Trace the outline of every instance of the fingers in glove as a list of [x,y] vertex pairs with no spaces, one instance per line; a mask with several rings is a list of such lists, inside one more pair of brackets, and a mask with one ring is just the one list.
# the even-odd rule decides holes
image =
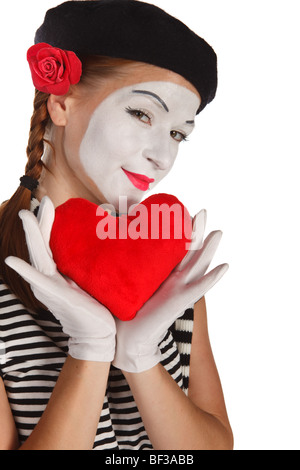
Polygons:
[[192,240],[188,252],[178,267],[179,272],[180,270],[181,272],[190,261],[194,257],[195,251],[200,250],[203,244],[203,241],[206,224],[207,216],[207,212],[203,209],[194,217],[192,225]]
[[188,286],[189,291],[190,289],[189,298],[195,303],[202,297],[220,280],[227,271],[230,265],[226,264],[223,264],[216,267],[208,273],[197,280],[194,280],[193,283]]
[[197,213],[195,217],[193,219],[192,228],[193,232],[197,231],[197,238],[202,240],[203,241],[206,226],[207,218],[207,211],[203,208],[201,211]]
[[53,204],[49,197],[45,196],[42,200],[40,205],[38,214],[37,218],[39,223],[40,230],[44,240],[46,248],[50,257],[52,257],[52,253],[49,246],[51,233],[52,228],[55,216],[55,209]]
[[43,285],[45,288],[45,284],[49,278],[45,275],[40,272],[34,267],[25,261],[16,257],[10,256],[5,259],[5,263],[10,267],[16,271],[22,278],[30,284],[32,288],[41,288]]
[[189,264],[186,267],[185,283],[189,283],[195,279],[203,276],[207,270],[213,258],[221,240],[222,236],[222,231],[214,231],[209,234],[205,240],[201,249],[194,252],[194,256],[190,260]]
[[53,260],[50,256],[46,248],[44,240],[40,230],[38,221],[34,214],[27,210],[23,210],[18,214],[22,221],[24,230],[31,263],[36,268],[42,273],[49,275],[53,275],[56,271],[56,266]]
[[[72,290],[72,298],[71,303],[68,298],[67,283],[59,274],[52,276],[52,277],[39,271],[24,260],[11,256],[5,259],[6,264],[16,271],[23,279],[29,283],[34,294],[37,298],[49,308],[47,299],[54,299],[55,304],[57,299],[60,299],[60,306],[64,301],[71,305],[73,300],[76,305],[76,292]],[[57,311],[55,311],[55,315],[58,319]],[[78,301],[76,306],[78,308]]]

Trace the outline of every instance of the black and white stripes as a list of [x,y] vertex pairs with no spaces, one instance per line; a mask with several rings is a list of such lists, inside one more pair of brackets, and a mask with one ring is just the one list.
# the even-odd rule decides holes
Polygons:
[[180,355],[181,367],[182,370],[183,384],[182,388],[186,394],[188,394],[189,376],[190,358],[191,352],[193,327],[194,317],[194,311],[191,307],[185,311],[184,315],[180,318],[172,325],[171,330],[173,334],[174,339],[177,345],[178,351]]
[[[33,314],[26,310],[4,284],[0,280],[0,370],[19,435],[21,444],[25,441],[37,423],[46,407],[67,355],[67,344],[68,338],[62,331],[60,324],[50,313],[45,311],[38,315]],[[94,450],[109,449],[148,449],[152,448],[130,389],[121,371],[112,366],[110,371],[106,395],[99,423],[94,445]],[[193,320],[193,309],[189,309],[166,333],[164,340],[160,344],[162,355],[162,364],[182,389],[187,393],[189,365]]]

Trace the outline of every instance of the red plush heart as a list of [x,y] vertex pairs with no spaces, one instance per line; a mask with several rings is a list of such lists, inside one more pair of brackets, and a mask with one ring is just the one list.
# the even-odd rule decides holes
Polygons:
[[130,320],[158,288],[174,268],[183,258],[187,252],[192,232],[191,218],[186,209],[176,197],[165,194],[158,194],[149,197],[128,214],[115,217],[96,205],[84,199],[71,199],[57,208],[51,235],[50,245],[58,270],[72,280],[109,309],[114,315],[122,320]]

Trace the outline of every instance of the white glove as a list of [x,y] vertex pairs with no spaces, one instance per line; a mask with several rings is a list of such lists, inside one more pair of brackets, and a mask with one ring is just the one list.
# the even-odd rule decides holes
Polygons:
[[24,278],[29,283],[36,298],[51,311],[54,316],[59,320],[65,333],[69,336],[69,354],[76,359],[103,362],[111,362],[115,353],[115,322],[110,312],[101,304],[82,290],[73,282],[63,277],[58,271],[49,246],[50,236],[55,214],[54,206],[48,197],[44,197],[40,205],[38,217],[37,219],[31,211],[22,210],[19,215],[23,223],[30,259],[32,266],[17,257],[9,257],[5,260],[7,264]]
[[227,264],[220,265],[205,275],[221,239],[222,232],[218,231],[210,233],[203,244],[203,238],[206,221],[206,211],[202,210],[193,220],[193,240],[186,256],[148,301],[144,305],[133,320],[125,322],[116,319],[117,333],[117,340],[116,353],[113,365],[121,370],[131,372],[139,372],[149,369],[161,361],[160,350],[158,346],[163,339],[169,327],[181,316],[187,308],[194,305],[224,274],[228,268]]

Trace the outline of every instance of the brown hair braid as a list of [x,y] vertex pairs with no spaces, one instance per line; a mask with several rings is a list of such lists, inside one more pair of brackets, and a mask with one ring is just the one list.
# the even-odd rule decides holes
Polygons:
[[[27,308],[34,310],[42,307],[33,295],[30,286],[13,270],[4,263],[7,256],[16,256],[29,262],[29,257],[21,221],[18,215],[19,211],[23,209],[29,209],[31,200],[31,192],[22,186],[20,186],[9,200],[3,203],[0,208],[0,276],[13,292]],[[31,121],[27,153],[28,160],[25,170],[25,174],[39,181],[43,165],[41,158],[43,154],[45,141],[44,137],[46,128],[50,120],[47,105],[48,95],[36,90],[34,102],[34,110]]]

